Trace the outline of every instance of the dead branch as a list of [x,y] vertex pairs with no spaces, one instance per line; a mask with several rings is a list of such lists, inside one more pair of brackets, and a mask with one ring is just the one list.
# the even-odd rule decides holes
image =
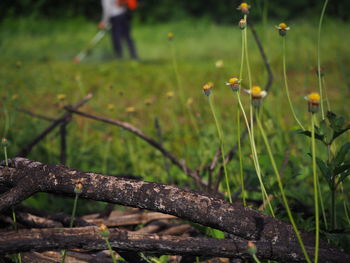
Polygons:
[[132,133],[140,138],[158,150],[175,165],[179,167],[184,173],[190,177],[196,182],[198,186],[203,187],[207,187],[207,182],[202,179],[199,175],[186,166],[185,162],[181,161],[170,152],[165,149],[162,145],[155,140],[146,135],[140,130],[129,123],[111,119],[105,117],[93,115],[88,113],[79,111],[71,107],[65,107],[66,110],[70,112],[81,116],[99,121],[120,127]]
[[[230,204],[222,200],[200,192],[181,189],[174,186],[114,177],[95,173],[86,173],[60,165],[53,165],[30,161],[24,158],[9,159],[11,168],[0,166],[0,185],[13,186],[9,191],[0,196],[0,212],[21,202],[36,192],[45,192],[73,196],[76,183],[82,183],[84,187],[80,197],[93,200],[102,201],[166,213],[197,223],[222,230],[248,240],[257,240],[288,245],[292,242],[298,242],[291,226],[279,220],[242,206],[236,203]],[[305,244],[314,244],[314,234],[301,233]],[[329,246],[321,241],[321,248]]]
[[[247,241],[239,239],[234,240],[230,239],[197,238],[150,234],[144,234],[114,229],[110,229],[110,233],[109,238],[112,248],[118,251],[149,252],[158,254],[191,255],[210,256],[248,259],[252,257],[247,252]],[[36,251],[45,251],[59,249],[103,250],[107,248],[106,244],[101,235],[97,227],[84,227],[82,228],[35,229],[3,232],[0,238],[0,254],[32,251],[34,247]],[[262,260],[268,259],[283,262],[303,262],[305,261],[297,243],[290,243],[286,246],[281,244],[272,244],[271,242],[257,241],[255,244],[257,248],[257,256]],[[323,262],[349,262],[350,256],[328,248],[321,248],[319,254]],[[313,251],[313,247],[306,246],[306,250],[312,255]]]
[[[18,156],[26,157],[30,152],[34,146],[47,136],[51,131],[64,122],[65,122],[71,117],[71,113],[65,113],[59,118],[53,121],[51,125],[48,127],[40,134],[35,138],[25,147],[18,153]],[[92,94],[88,94],[86,97],[72,106],[73,109],[77,109],[79,108],[92,98]]]
[[17,108],[16,110],[19,112],[24,113],[30,116],[43,120],[50,122],[54,122],[56,119],[49,117],[48,117],[44,115],[35,113],[29,110],[22,108]]

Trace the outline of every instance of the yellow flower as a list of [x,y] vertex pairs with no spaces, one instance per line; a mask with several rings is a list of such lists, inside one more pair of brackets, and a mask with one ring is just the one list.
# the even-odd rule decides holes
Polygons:
[[127,113],[135,113],[136,111],[136,109],[134,107],[130,106],[131,107],[127,107],[126,110]]
[[115,109],[115,105],[113,104],[108,104],[107,106],[108,110],[113,111]]
[[173,91],[169,91],[166,93],[166,97],[169,99],[173,98],[174,96],[174,92]]
[[259,107],[261,103],[263,98],[267,95],[267,92],[263,90],[262,90],[260,86],[254,86],[249,90],[245,90],[247,93],[251,95],[252,101],[252,105],[257,108]]
[[171,32],[170,31],[167,35],[168,40],[172,40],[174,38],[174,34]]
[[258,86],[253,86],[251,92],[252,96],[257,97],[259,97],[261,94],[261,88]]
[[211,89],[212,89],[214,85],[213,82],[209,82],[207,83],[203,86],[203,90],[205,94],[205,95],[209,96],[211,93]]
[[18,98],[18,94],[13,94],[11,98],[13,99],[11,100],[17,100]]
[[314,92],[313,92],[309,94],[304,98],[308,101],[308,111],[311,113],[317,113],[319,110],[320,99],[320,95],[318,93]]
[[246,3],[244,2],[242,3],[241,3],[237,9],[240,10],[241,10],[242,13],[246,15],[247,14],[249,13],[250,6]]
[[58,94],[57,97],[58,100],[61,101],[65,100],[66,99],[66,95],[64,94]]
[[290,26],[289,28],[286,23],[281,23],[277,26],[276,27],[279,31],[280,36],[285,36],[288,30],[290,30]]
[[307,97],[310,102],[315,103],[319,103],[320,101],[320,95],[318,93],[314,92],[312,93],[310,93]]
[[239,90],[240,86],[240,80],[238,78],[234,77],[232,77],[232,79],[231,77],[227,83],[226,81],[226,85],[230,86],[232,90],[233,91],[235,92]]

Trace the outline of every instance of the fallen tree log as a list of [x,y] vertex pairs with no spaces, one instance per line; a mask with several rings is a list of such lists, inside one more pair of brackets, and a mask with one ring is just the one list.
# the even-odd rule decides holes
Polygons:
[[[113,249],[120,251],[147,252],[158,254],[192,255],[249,259],[251,257],[247,251],[247,241],[242,239],[223,239],[183,237],[167,235],[144,234],[114,229],[110,229],[109,240]],[[33,229],[18,230],[18,232],[12,231],[3,232],[0,237],[0,254],[11,253],[25,252],[34,250],[38,252],[59,249],[68,249],[101,250],[107,249],[106,243],[97,227],[84,227],[80,228]],[[290,243],[288,247],[281,244],[274,245],[270,242],[258,241],[255,244],[257,248],[257,256],[262,260],[268,259],[280,262],[303,262],[303,258],[298,256],[293,250],[298,250],[298,243]],[[330,249],[320,248],[319,255],[323,262],[349,262],[350,256],[341,254],[334,250]],[[306,247],[310,255],[313,251],[313,247]]]
[[[84,184],[80,197],[98,201],[102,201],[151,210],[173,215],[187,220],[227,232],[246,240],[254,240],[269,244],[269,248],[276,247],[283,247],[295,256],[296,261],[303,259],[303,255],[297,244],[297,240],[291,225],[254,210],[244,207],[237,203],[230,204],[222,200],[200,192],[185,190],[174,186],[114,177],[106,175],[91,173],[87,173],[60,165],[45,164],[22,158],[10,159],[10,167],[0,166],[0,184],[11,188],[0,197],[0,212],[17,204],[37,192],[45,192],[73,196],[75,185],[79,183]],[[310,249],[314,246],[314,234],[302,232],[301,234],[304,242]],[[338,255],[348,259],[348,255],[334,249],[322,241],[320,247],[329,251],[333,256]],[[276,256],[269,252],[268,258],[272,259]]]

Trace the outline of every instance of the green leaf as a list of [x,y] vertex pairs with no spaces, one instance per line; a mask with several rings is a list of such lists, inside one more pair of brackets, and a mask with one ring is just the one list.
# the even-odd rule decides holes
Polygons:
[[335,168],[336,167],[340,166],[344,161],[347,154],[350,149],[350,142],[348,142],[344,144],[337,153],[335,157],[332,161],[332,165],[333,164]]
[[343,182],[346,178],[346,177],[350,175],[350,169],[348,169],[348,170],[341,174],[338,184],[341,182]]
[[334,133],[333,140],[335,139],[350,129],[350,124],[343,129]]
[[324,137],[324,140],[326,144],[330,144],[332,142],[334,133],[333,129],[328,125],[326,120],[322,120],[320,123],[320,135],[321,133]]
[[345,164],[335,168],[334,171],[334,175],[337,175],[342,173],[349,169],[350,169],[350,163],[347,163]]
[[327,111],[327,118],[330,122],[336,118],[337,117],[336,114],[331,111]]
[[[301,134],[307,136],[311,138],[312,136],[311,137],[311,132],[307,130],[302,130],[298,129],[300,130],[296,130],[296,133]],[[315,139],[319,140],[323,142],[324,142],[323,140],[324,136],[319,134],[315,132]]]
[[320,134],[324,135],[325,131],[325,130],[327,126],[326,120],[322,120],[320,123],[320,127],[319,128]]
[[331,171],[325,162],[321,159],[316,157],[316,159],[317,165],[323,176],[324,176],[330,186],[332,183],[332,173]]
[[330,124],[333,129],[337,132],[341,131],[343,127],[345,122],[345,118],[343,117],[337,117],[333,119]]

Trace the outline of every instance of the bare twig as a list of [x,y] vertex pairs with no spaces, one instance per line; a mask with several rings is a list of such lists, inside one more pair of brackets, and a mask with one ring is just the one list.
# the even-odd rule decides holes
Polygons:
[[51,122],[54,122],[56,119],[42,115],[43,114],[38,114],[26,109],[20,108],[15,109],[19,112],[21,112],[33,117],[43,120]]
[[70,112],[81,116],[99,121],[120,127],[134,134],[145,141],[152,146],[158,150],[175,165],[179,167],[184,173],[190,177],[196,182],[198,186],[202,187],[207,185],[207,182],[202,179],[196,172],[190,170],[183,161],[181,161],[178,159],[171,153],[164,148],[160,143],[144,134],[141,130],[126,122],[118,121],[120,120],[115,120],[100,116],[98,116],[84,112],[79,111],[70,107],[65,108]]
[[[67,112],[57,119],[48,127],[40,134],[35,138],[25,147],[19,152],[17,156],[20,156],[25,157],[29,154],[33,147],[43,139],[54,129],[58,126],[65,121],[66,121],[71,117],[71,113]],[[88,94],[87,96],[80,101],[71,107],[74,109],[78,109],[79,108],[92,98],[92,94]]]

